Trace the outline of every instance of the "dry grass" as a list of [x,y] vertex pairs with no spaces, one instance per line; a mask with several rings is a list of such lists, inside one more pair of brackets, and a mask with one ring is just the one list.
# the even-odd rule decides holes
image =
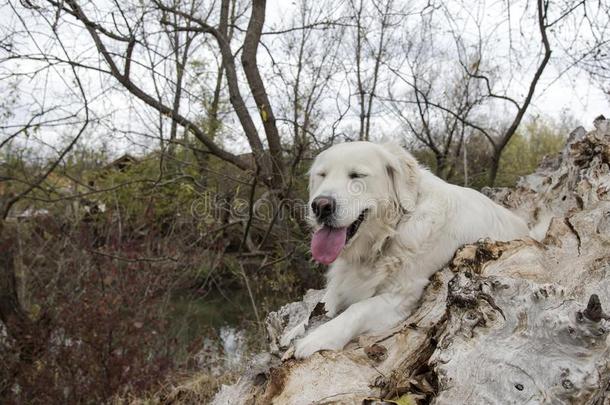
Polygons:
[[206,372],[200,372],[173,378],[173,380],[160,387],[155,391],[138,397],[130,396],[116,398],[113,402],[114,405],[148,405],[191,404],[208,404],[223,384],[230,384],[236,381],[237,373],[226,373],[216,376]]

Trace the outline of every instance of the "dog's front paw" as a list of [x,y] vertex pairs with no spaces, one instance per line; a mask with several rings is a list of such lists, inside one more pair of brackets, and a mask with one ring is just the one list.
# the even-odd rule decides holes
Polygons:
[[343,348],[347,342],[345,340],[340,333],[335,332],[325,324],[321,326],[306,336],[295,343],[295,351],[294,356],[298,359],[302,359],[308,357],[314,353],[321,350],[338,350]]
[[330,290],[327,291],[322,299],[322,303],[324,303],[325,310],[326,312],[326,316],[330,318],[334,318],[340,310],[340,301],[337,296],[337,294]]

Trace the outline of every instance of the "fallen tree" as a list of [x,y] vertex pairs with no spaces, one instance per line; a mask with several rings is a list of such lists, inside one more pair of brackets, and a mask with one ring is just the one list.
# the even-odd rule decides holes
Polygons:
[[610,404],[609,317],[603,310],[610,307],[610,121],[602,118],[595,121],[596,129],[588,133],[582,128],[574,130],[560,155],[545,160],[536,172],[522,179],[515,189],[490,189],[485,191],[495,200],[518,211],[533,225],[550,223],[541,243],[531,239],[502,242],[483,240],[458,250],[453,260],[433,276],[417,310],[400,326],[380,336],[363,336],[339,352],[323,351],[303,360],[291,358],[293,340],[324,320],[320,291],[309,291],[302,302],[292,303],[269,315],[266,322],[270,340],[270,351],[254,357],[248,369],[234,385],[222,387],[214,400],[214,404],[362,404],[391,403],[477,404],[490,403],[548,403]]

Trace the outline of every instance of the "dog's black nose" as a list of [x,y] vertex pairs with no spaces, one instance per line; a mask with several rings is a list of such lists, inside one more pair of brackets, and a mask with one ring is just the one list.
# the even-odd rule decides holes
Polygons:
[[312,201],[311,206],[314,213],[319,220],[324,220],[331,216],[335,212],[336,204],[335,199],[331,197],[325,196],[318,196]]

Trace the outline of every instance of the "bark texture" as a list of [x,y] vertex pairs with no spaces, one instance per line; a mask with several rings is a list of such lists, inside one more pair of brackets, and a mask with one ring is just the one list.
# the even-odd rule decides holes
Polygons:
[[502,243],[486,240],[459,249],[452,261],[433,276],[417,310],[400,326],[380,336],[363,336],[339,352],[321,352],[301,361],[290,358],[292,341],[324,319],[319,302],[322,292],[310,291],[301,302],[289,304],[268,317],[267,322],[271,343],[270,351],[254,358],[249,368],[235,385],[223,387],[215,398],[215,404],[332,404],[432,403],[437,404],[555,403],[610,404],[609,330],[610,318],[604,311],[610,309],[610,120],[599,119],[595,121],[596,129],[588,133],[581,128],[574,131],[561,155],[544,161],[536,172],[522,179],[516,189],[487,189],[487,193],[499,202],[517,210],[538,230],[550,224],[542,242],[528,239]]

